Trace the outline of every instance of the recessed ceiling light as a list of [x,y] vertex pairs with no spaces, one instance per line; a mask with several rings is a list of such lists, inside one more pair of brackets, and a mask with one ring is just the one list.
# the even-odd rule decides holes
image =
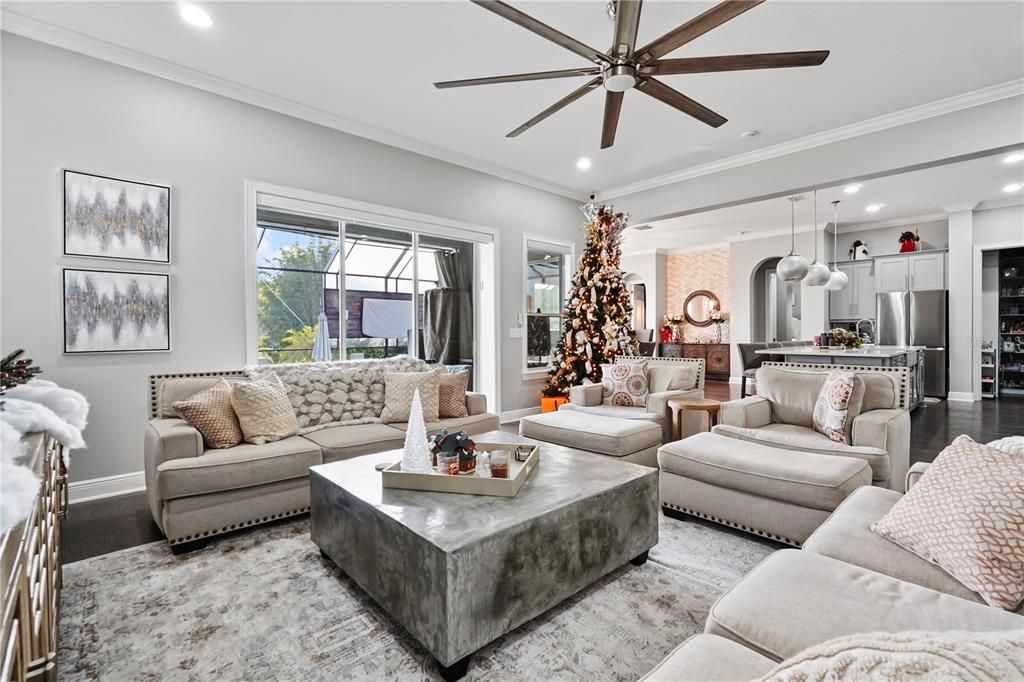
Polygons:
[[190,4],[181,4],[179,12],[181,18],[191,25],[202,28],[207,28],[211,26],[213,22],[208,13],[198,6]]
[[1012,183],[1004,186],[1003,191],[1009,193],[1020,191],[1022,189],[1022,185],[1018,183]]
[[749,130],[741,133],[741,137],[746,138],[750,138],[758,136],[761,132],[757,130]]
[[865,210],[871,213],[877,212],[884,207],[884,204],[878,203],[874,203],[867,206]]
[[1017,163],[1024,160],[1024,152],[1016,152],[1010,154],[1003,159],[1003,162],[1008,164]]
[[576,168],[580,170],[586,170],[590,168],[592,164],[590,158],[584,157],[579,159],[576,163]]
[[854,194],[860,191],[863,185],[857,184],[852,184],[845,187],[843,191],[848,194]]

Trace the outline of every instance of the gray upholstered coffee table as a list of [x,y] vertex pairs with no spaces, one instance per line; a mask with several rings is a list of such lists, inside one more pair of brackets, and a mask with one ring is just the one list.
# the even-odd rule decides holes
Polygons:
[[[627,561],[642,565],[658,537],[658,470],[554,445],[541,444],[541,463],[515,498],[383,489],[375,464],[400,460],[399,450],[314,466],[310,470],[312,539],[327,555],[435,657],[446,680],[455,680],[465,674],[471,653],[554,606]],[[479,441],[535,442],[514,434],[495,432],[476,436]]]

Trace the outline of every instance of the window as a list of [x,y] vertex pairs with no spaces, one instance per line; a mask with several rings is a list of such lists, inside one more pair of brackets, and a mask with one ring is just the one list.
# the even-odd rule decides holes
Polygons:
[[551,242],[526,237],[524,245],[525,261],[525,367],[527,371],[545,371],[549,365],[561,334],[565,299],[569,284],[570,272],[573,262],[573,246],[567,243]]
[[[352,211],[370,218],[364,222],[318,212],[331,206],[270,196],[255,191],[252,211],[255,215],[255,304],[251,309],[250,334],[256,338],[254,363],[312,362],[315,350],[334,360],[390,357],[407,353],[429,362],[472,369],[470,386],[494,395],[497,363],[486,358],[478,364],[475,351],[479,338],[494,346],[494,317],[483,315],[491,326],[477,325],[477,291],[493,291],[493,236],[435,222],[410,221],[407,228],[397,221],[387,227],[373,222],[385,214]],[[317,343],[321,325],[327,329],[327,344]]]

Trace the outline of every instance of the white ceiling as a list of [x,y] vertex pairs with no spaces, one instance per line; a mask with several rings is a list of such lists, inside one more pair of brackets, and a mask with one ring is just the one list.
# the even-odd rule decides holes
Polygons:
[[[4,2],[7,27],[17,25],[10,13],[66,29],[355,122],[580,195],[632,183],[1019,78],[1024,77],[1024,3],[1016,1],[900,1],[804,2],[770,0],[671,54],[678,56],[821,49],[831,49],[831,56],[822,67],[664,77],[665,81],[730,119],[714,130],[638,92],[627,93],[614,148],[599,150],[603,96],[593,92],[514,140],[503,135],[584,82],[578,78],[438,91],[432,81],[588,65],[585,60],[470,3],[455,0],[410,2],[197,2],[213,16],[214,27],[204,30],[185,25],[171,2]],[[594,47],[607,49],[612,29],[603,0],[582,2],[513,2],[519,8]],[[644,4],[638,39],[645,43],[714,5],[706,1],[664,2],[650,0]],[[577,171],[574,162],[583,155],[594,159],[590,171]],[[741,139],[741,131],[762,130],[758,137]]]
[[[840,233],[925,216],[943,217],[946,209],[972,206],[981,209],[1024,201],[1024,189],[1010,194],[1002,190],[1011,183],[1024,184],[1024,161],[1010,164],[1004,162],[1007,153],[917,171],[827,188],[819,188],[817,194],[819,226],[832,221],[831,201],[840,200],[838,211]],[[649,223],[652,229],[640,231],[630,227],[624,235],[623,253],[633,253],[657,248],[669,250],[693,248],[790,229],[790,203],[785,196]],[[805,200],[796,204],[796,228],[810,230],[813,223],[813,207],[811,192],[805,192]],[[856,194],[846,194],[844,188],[849,184],[860,184],[861,188]],[[864,209],[873,203],[884,204],[876,213],[869,213]]]

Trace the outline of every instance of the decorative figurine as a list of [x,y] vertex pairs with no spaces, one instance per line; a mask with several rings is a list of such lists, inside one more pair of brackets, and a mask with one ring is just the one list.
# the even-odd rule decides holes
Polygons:
[[437,454],[441,452],[455,454],[459,459],[459,474],[474,474],[476,467],[476,444],[465,431],[450,434],[446,428],[436,435],[431,449],[434,456],[435,466]]
[[904,231],[899,238],[900,250],[899,248],[899,253],[914,252],[919,250],[920,238],[916,231]]
[[869,258],[867,241],[855,240],[849,250],[849,258],[854,261],[859,260],[867,259]]

